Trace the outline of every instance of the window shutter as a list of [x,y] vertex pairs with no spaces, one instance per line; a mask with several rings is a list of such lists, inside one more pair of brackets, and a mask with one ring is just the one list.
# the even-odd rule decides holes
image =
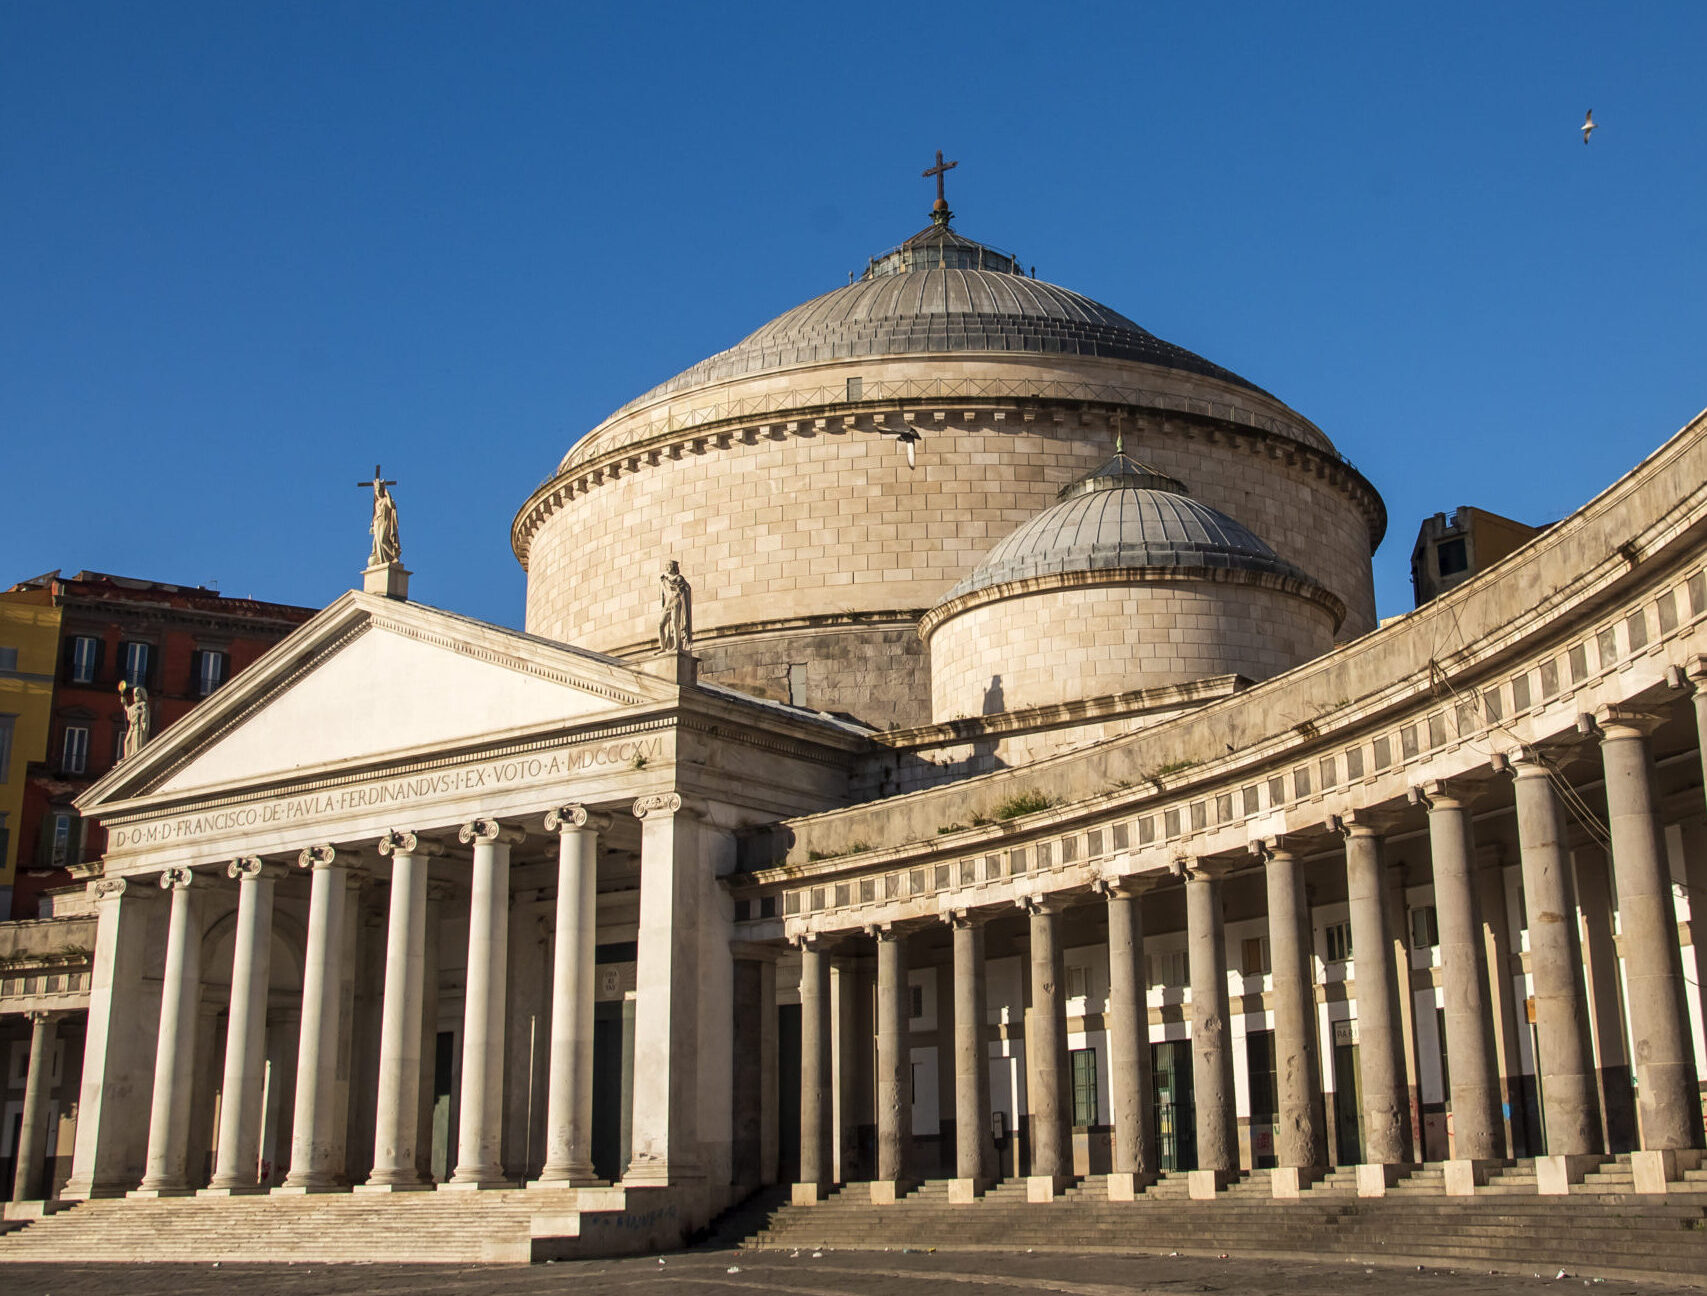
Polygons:
[[64,639],[62,647],[62,682],[69,683],[74,677],[77,636],[69,636]]
[[99,684],[103,679],[105,644],[105,637],[95,637],[94,665],[93,678],[95,683]]
[[204,695],[202,686],[203,674],[203,661],[207,654],[206,650],[196,649],[190,654],[190,679],[185,691],[190,697],[200,697]]

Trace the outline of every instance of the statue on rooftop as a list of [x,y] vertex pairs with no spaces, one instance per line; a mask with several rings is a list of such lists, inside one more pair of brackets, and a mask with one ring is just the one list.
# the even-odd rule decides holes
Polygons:
[[688,580],[680,573],[678,561],[672,559],[667,562],[665,570],[660,576],[660,598],[661,612],[658,637],[660,652],[690,652],[692,634],[691,589]]
[[126,717],[126,729],[121,742],[120,759],[126,759],[140,751],[149,739],[151,728],[150,706],[146,688],[139,686],[129,690],[129,697],[127,701],[127,684],[121,680],[118,686],[119,698]]
[[397,482],[384,479],[377,463],[372,481],[356,483],[361,488],[371,488],[373,492],[373,513],[370,528],[373,540],[369,561],[369,567],[378,567],[400,561],[400,540],[395,502],[386,489]]

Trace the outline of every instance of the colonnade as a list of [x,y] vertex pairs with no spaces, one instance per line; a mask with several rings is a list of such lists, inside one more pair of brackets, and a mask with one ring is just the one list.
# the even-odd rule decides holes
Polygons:
[[[1149,1016],[1143,971],[1145,891],[1183,885],[1187,931],[1197,1167],[1189,1176],[1192,1197],[1211,1197],[1239,1171],[1221,888],[1227,874],[1250,868],[1250,860],[1200,858],[1175,862],[1173,870],[1098,883],[1096,894],[1024,897],[1030,992],[1025,1038],[1030,1197],[1048,1201],[1071,1175],[1066,1022],[1058,922],[1063,905],[1100,902],[1107,910],[1108,995],[1104,1019],[1113,1085],[1110,1196],[1129,1199],[1159,1174],[1149,1076]],[[1649,736],[1661,718],[1614,707],[1591,726],[1603,766],[1609,853],[1621,928],[1628,1020],[1612,1026],[1632,1039],[1639,1138],[1631,1159],[1637,1191],[1659,1192],[1702,1159],[1702,1115],[1673,897],[1654,789]],[[1529,945],[1546,1150],[1535,1159],[1540,1192],[1562,1194],[1608,1157],[1590,1028],[1588,988],[1555,766],[1542,752],[1527,750],[1495,764],[1511,776]],[[1447,1193],[1471,1194],[1514,1149],[1508,1146],[1493,997],[1490,962],[1467,789],[1437,781],[1412,789],[1410,802],[1425,812],[1437,922],[1452,1148],[1444,1174]],[[1403,807],[1338,816],[1354,964],[1363,1160],[1357,1171],[1359,1193],[1380,1196],[1419,1160],[1407,1077],[1404,998],[1410,995],[1410,969],[1384,880],[1383,831]],[[1278,1108],[1273,1193],[1294,1198],[1326,1171],[1328,1156],[1310,920],[1300,857],[1292,839],[1279,836],[1252,847],[1266,884]],[[984,1007],[983,925],[996,913],[953,910],[955,1196],[968,1199],[991,1182],[989,1040]],[[876,948],[877,1160],[874,1199],[891,1199],[911,1181],[905,1013],[906,951],[900,928],[868,929]],[[802,940],[802,1162],[796,1200],[814,1201],[831,1187],[830,1002],[825,934]]]
[[[267,1058],[266,1024],[278,883],[291,870],[285,861],[244,855],[217,869],[183,866],[94,883],[98,911],[96,968],[73,1173],[64,1196],[170,1196],[195,1192],[189,1161],[204,918],[221,872],[236,885],[236,916],[216,1149],[208,1196],[261,1192],[260,1160]],[[695,1002],[698,960],[699,821],[675,794],[640,798],[631,808],[642,823],[639,993],[635,1014],[636,1047],[649,1061],[633,1089],[631,1179],[674,1184],[690,1177],[695,1163]],[[275,1193],[311,1193],[346,1190],[350,1025],[342,997],[353,966],[356,889],[369,865],[361,849],[324,842],[299,851],[293,863],[310,878],[288,1173]],[[437,996],[425,985],[429,931],[429,866],[448,844],[416,831],[389,831],[371,846],[390,863],[371,1171],[356,1191],[397,1192],[435,1187],[421,1171],[423,1069],[436,1028]],[[558,845],[543,1167],[531,1187],[593,1185],[593,1058],[598,844],[611,819],[580,804],[551,809],[542,821]],[[511,851],[529,835],[519,824],[478,816],[461,824],[455,839],[467,849],[468,939],[461,1041],[461,1076],[454,1169],[441,1189],[513,1187],[502,1159]],[[149,1014],[138,988],[145,982],[145,905],[154,880],[169,897],[157,1033],[150,1037],[133,1016]],[[141,1175],[125,1129],[143,1119],[147,1130]],[[38,1040],[32,1047],[32,1069],[45,1054]],[[136,1109],[136,1094],[152,1095],[146,1111]],[[136,1082],[150,1068],[152,1085]]]

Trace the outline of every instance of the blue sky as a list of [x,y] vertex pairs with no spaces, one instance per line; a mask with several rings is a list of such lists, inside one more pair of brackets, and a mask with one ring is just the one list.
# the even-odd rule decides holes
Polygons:
[[[1408,551],[1422,517],[1469,503],[1539,522],[1570,512],[1707,406],[1707,101],[1699,89],[1707,4],[1153,4],[965,7],[768,5],[14,3],[0,8],[0,472],[7,489],[0,581],[84,566],[318,606],[355,582],[367,550],[367,506],[353,485],[381,460],[398,486],[405,554],[422,601],[519,625],[524,577],[507,546],[513,512],[576,438],[630,397],[822,290],[924,224],[932,189],[918,174],[939,146],[962,165],[948,177],[958,227],[1267,388],[1320,425],[1384,493],[1392,523],[1375,563],[1382,614],[1409,608]],[[1575,129],[1590,106],[1603,127],[1586,149]]]

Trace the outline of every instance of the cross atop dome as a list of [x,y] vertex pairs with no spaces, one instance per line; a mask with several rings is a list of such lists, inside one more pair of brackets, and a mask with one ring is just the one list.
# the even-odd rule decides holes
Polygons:
[[959,161],[944,162],[942,149],[937,149],[936,154],[936,164],[922,173],[924,178],[935,178],[937,191],[931,214],[932,223],[939,227],[946,227],[953,215],[948,206],[945,196],[944,176],[947,170],[957,167]]

